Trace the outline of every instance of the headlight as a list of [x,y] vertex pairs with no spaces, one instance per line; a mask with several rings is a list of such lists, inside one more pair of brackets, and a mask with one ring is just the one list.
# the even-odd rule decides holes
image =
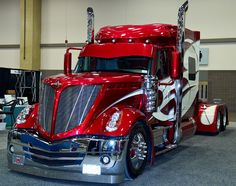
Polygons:
[[120,119],[120,114],[121,116],[120,112],[117,112],[113,113],[113,114],[110,119],[106,127],[106,129],[108,132],[112,132],[118,129],[118,128],[117,124],[119,119]]
[[21,112],[17,117],[16,120],[16,124],[20,124],[25,123],[27,118],[28,118],[30,114],[33,109],[33,106],[31,105],[27,105]]

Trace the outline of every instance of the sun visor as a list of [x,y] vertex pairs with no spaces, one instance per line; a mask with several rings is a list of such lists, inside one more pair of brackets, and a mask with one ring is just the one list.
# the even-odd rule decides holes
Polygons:
[[81,52],[80,53],[80,57],[88,57],[107,58],[114,58],[128,56],[137,56],[148,57],[152,57],[153,47],[154,46],[150,44],[136,43],[105,43],[103,44],[89,44],[83,48]]

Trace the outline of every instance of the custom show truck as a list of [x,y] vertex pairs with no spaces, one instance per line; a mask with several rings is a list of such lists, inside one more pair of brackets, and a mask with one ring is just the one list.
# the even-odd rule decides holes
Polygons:
[[[64,60],[64,73],[43,79],[40,103],[26,107],[17,118],[14,128],[9,132],[7,152],[9,169],[38,176],[70,180],[109,183],[119,183],[127,179],[133,179],[142,173],[147,163],[152,164],[156,155],[169,151],[177,147],[181,141],[199,132],[218,133],[225,130],[228,121],[227,106],[222,103],[209,103],[198,100],[199,74],[198,68],[200,57],[199,47],[200,43],[200,32],[190,30],[185,28],[185,14],[188,8],[188,0],[178,9],[178,25],[162,24],[108,26],[101,28],[94,38],[94,16],[92,8],[88,8],[88,37],[87,44],[81,48],[67,48]],[[78,62],[73,72],[71,68],[71,50],[80,50]]]

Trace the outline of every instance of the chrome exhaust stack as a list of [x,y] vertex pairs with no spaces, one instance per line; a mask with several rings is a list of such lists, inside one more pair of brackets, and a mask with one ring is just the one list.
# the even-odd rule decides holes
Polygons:
[[89,7],[87,9],[87,22],[88,20],[87,29],[87,42],[90,43],[94,43],[94,15],[93,8]]
[[183,73],[182,68],[183,70],[184,51],[185,30],[185,16],[188,9],[188,0],[179,8],[178,15],[177,34],[177,41],[176,46],[177,50],[180,54],[180,64],[181,74],[179,78],[175,80],[175,85],[177,102],[176,115],[176,119],[174,127],[174,137],[173,142],[174,144],[178,144],[181,138],[181,131],[180,126],[182,114],[182,102],[183,94],[182,90],[183,84]]

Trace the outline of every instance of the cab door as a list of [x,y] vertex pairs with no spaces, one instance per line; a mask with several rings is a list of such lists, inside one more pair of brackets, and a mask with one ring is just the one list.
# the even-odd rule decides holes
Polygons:
[[172,49],[170,48],[164,48],[160,49],[156,49],[156,57],[155,62],[156,64],[155,75],[158,79],[159,84],[158,85],[158,104],[156,112],[153,113],[153,116],[160,121],[164,122],[167,121],[174,121],[176,118],[176,94],[174,82],[171,78],[170,75],[171,55]]

